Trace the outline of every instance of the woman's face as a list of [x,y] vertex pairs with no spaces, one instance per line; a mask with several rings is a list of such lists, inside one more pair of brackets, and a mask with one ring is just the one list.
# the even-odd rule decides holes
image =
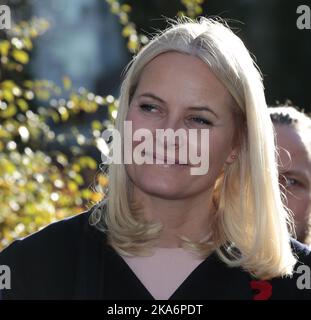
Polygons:
[[[167,199],[180,199],[194,196],[211,190],[224,165],[232,163],[236,154],[234,147],[235,124],[232,112],[233,99],[226,88],[215,76],[206,64],[197,57],[175,52],[167,52],[158,56],[146,65],[141,75],[135,92],[132,98],[126,120],[132,122],[132,128],[133,132],[138,129],[148,129],[152,134],[155,142],[156,129],[182,129],[188,134],[190,129],[197,129],[199,137],[202,129],[209,129],[209,144],[201,144],[199,139],[191,142],[195,147],[198,155],[202,155],[209,151],[209,169],[207,173],[202,175],[193,175],[190,171],[192,165],[187,155],[187,165],[135,164],[136,163],[126,165],[127,172],[135,187],[144,193],[154,196]],[[176,151],[175,158],[178,162],[178,151],[182,143],[177,138],[173,147]],[[154,141],[153,158],[162,158],[156,151]],[[138,145],[142,141],[133,141],[133,149]],[[163,144],[164,150],[167,151],[167,144]]]

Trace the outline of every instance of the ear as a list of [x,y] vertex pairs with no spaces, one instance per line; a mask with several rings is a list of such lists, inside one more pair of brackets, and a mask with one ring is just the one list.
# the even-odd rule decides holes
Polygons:
[[236,148],[232,149],[232,150],[226,160],[225,163],[228,165],[232,164],[238,157],[238,152],[237,148]]

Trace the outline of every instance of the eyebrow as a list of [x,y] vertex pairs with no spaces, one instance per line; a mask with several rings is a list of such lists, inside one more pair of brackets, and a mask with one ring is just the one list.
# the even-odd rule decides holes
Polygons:
[[219,118],[218,117],[218,116],[210,107],[206,106],[192,106],[194,107],[189,107],[190,110],[201,111],[206,111],[210,112],[215,115],[215,117]]
[[[199,111],[206,111],[211,113],[215,115],[214,116],[218,118],[218,115],[208,106],[193,106],[189,107],[190,110]],[[140,95],[137,97],[149,97],[159,101],[160,102],[164,104],[166,104],[166,102],[164,100],[157,96],[151,93],[147,92]]]
[[294,170],[288,169],[290,170],[281,171],[280,174],[285,175],[295,176],[298,177],[302,178],[306,178],[306,176],[304,172],[302,171]]

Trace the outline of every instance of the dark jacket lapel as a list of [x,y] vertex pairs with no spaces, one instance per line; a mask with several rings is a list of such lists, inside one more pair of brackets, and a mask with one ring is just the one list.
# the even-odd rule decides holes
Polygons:
[[[78,266],[76,276],[76,280],[75,299],[119,299],[123,300],[133,299],[150,300],[154,299],[150,293],[144,286],[127,264],[112,247],[107,244],[106,235],[87,223],[84,227],[82,234],[80,248]],[[197,267],[177,289],[169,300],[195,299],[212,300],[223,300],[232,299],[239,300],[252,299],[254,294],[250,286],[251,276],[240,268],[230,268],[218,258],[217,254],[213,253]]]
[[239,268],[229,268],[219,259],[216,253],[213,253],[196,268],[175,292],[169,300],[195,299],[198,300],[226,300],[230,299],[239,300],[249,300],[253,298],[253,293],[250,284],[251,279],[250,275]]

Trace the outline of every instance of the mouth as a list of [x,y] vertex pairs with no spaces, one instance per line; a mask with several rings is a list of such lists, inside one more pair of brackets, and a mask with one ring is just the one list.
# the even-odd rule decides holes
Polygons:
[[[162,156],[154,153],[153,155],[152,153],[153,164],[154,164],[166,167],[179,166],[188,166],[188,163],[184,163],[178,159],[173,159],[169,158],[166,156]],[[148,157],[148,154],[147,155]]]
[[161,155],[154,153],[147,153],[144,151],[142,151],[141,155],[145,157],[146,159],[151,160],[152,160],[152,163],[149,162],[148,164],[151,164],[158,165],[166,167],[179,166],[188,166],[188,163],[182,163],[185,161],[181,161],[178,159],[169,158],[165,155]]

